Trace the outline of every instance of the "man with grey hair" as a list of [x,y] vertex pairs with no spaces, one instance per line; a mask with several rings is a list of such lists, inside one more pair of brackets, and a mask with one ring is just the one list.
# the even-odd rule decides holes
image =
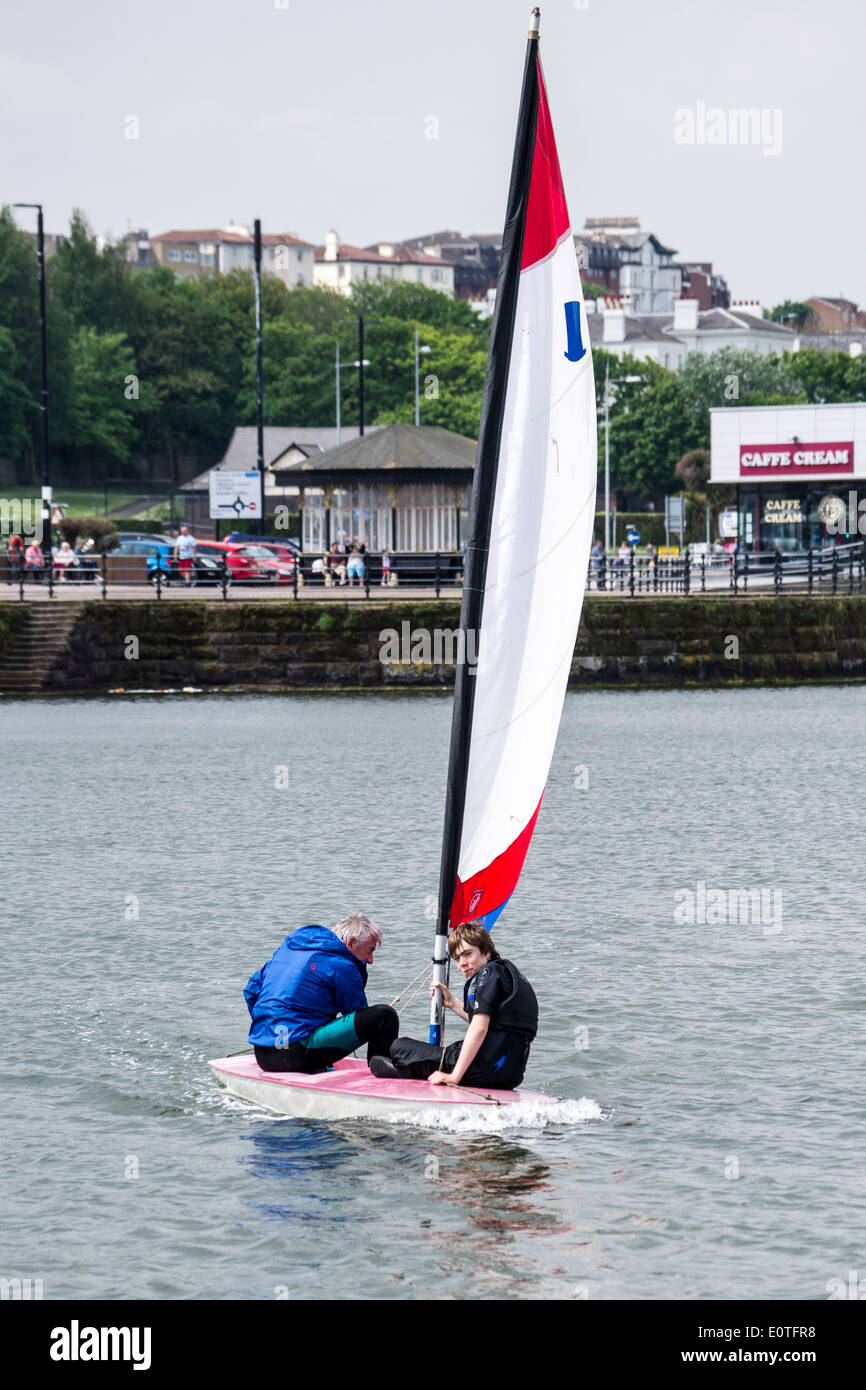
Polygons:
[[364,988],[374,952],[382,940],[382,930],[360,912],[352,912],[329,929],[316,925],[304,926],[288,936],[269,961],[250,978],[244,992],[252,1021],[248,1041],[253,1044],[258,1065],[265,1071],[321,1072],[366,1042],[368,1063],[375,1056],[387,1057],[399,1027],[398,1015],[389,1005],[368,1006]]

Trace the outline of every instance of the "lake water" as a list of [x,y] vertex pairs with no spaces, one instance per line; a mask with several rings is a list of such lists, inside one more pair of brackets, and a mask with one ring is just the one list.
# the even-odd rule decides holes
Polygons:
[[[3,989],[5,1277],[42,1278],[45,1298],[550,1299],[827,1298],[827,1282],[864,1265],[863,1068],[866,1000],[861,848],[864,700],[862,687],[570,693],[541,816],[519,888],[494,936],[534,983],[543,1012],[525,1083],[569,1101],[546,1127],[539,1116],[484,1112],[469,1128],[281,1120],[225,1097],[205,1061],[247,1046],[243,984],[293,928],[363,909],[386,930],[369,979],[369,1000],[388,1002],[430,959],[451,703],[446,695],[118,697],[3,701]],[[404,1016],[404,1031],[426,1038],[428,1000],[420,995]],[[729,890],[764,890],[741,902]]]

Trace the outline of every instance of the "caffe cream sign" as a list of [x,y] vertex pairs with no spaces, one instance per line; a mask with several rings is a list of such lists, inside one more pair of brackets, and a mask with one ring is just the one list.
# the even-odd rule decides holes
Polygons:
[[740,477],[808,476],[814,474],[839,474],[854,473],[854,449],[852,441],[841,442],[801,443],[787,443],[767,445],[750,444],[740,445]]

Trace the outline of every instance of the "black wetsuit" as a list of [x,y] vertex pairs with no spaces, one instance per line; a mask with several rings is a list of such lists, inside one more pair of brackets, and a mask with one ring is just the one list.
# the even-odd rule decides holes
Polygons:
[[[470,1021],[478,1014],[489,1016],[490,1024],[482,1045],[460,1084],[512,1090],[522,1083],[531,1043],[537,1033],[538,1005],[533,988],[513,963],[500,958],[487,962],[464,986],[464,1009]],[[406,1076],[424,1080],[437,1070],[449,1072],[455,1068],[462,1046],[462,1040],[446,1046],[443,1059],[441,1048],[409,1038],[397,1038],[390,1047],[390,1059]]]

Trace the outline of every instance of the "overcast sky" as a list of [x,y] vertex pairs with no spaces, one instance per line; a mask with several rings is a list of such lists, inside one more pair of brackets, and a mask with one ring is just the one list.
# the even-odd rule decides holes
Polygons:
[[[449,227],[468,232],[501,232],[530,6],[523,0],[311,0],[149,0],[145,5],[113,0],[15,0],[4,8],[0,86],[3,93],[0,201],[42,201],[48,231],[65,230],[73,206],[81,206],[97,233],[216,227],[261,216],[264,231],[292,231],[319,245],[332,225],[346,242],[363,245]],[[683,258],[711,260],[737,297],[778,301],[842,293],[866,305],[866,259],[863,252],[866,10],[860,0],[550,0],[542,6],[542,56],[572,222],[578,230],[587,215],[633,215]],[[765,134],[757,144],[698,144],[701,102],[706,109],[757,108],[766,112]],[[694,144],[676,142],[690,133],[684,111],[695,117]],[[716,119],[716,134],[737,135]]]

